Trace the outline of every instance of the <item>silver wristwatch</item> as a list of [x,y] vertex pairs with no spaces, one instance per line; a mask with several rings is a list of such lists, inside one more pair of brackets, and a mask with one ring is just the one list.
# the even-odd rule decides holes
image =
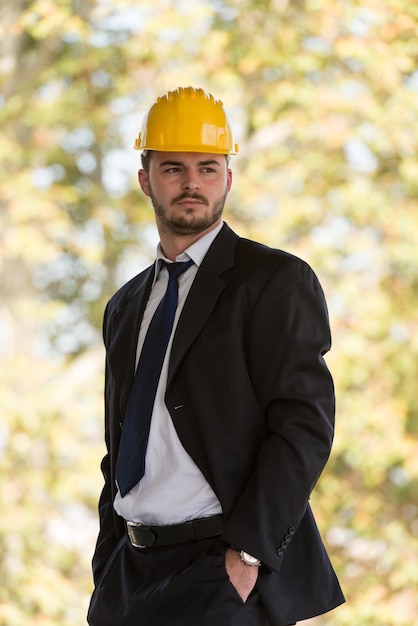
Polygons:
[[253,566],[259,566],[261,565],[261,561],[255,557],[246,552],[242,550],[237,550],[239,555],[241,559],[246,565]]

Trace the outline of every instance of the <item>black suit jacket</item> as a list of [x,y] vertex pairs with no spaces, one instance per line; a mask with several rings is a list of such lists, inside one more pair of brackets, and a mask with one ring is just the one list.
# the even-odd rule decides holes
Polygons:
[[[222,539],[260,558],[263,563],[257,585],[272,624],[283,624],[311,617],[331,609],[345,601],[320,537],[308,502],[312,490],[329,456],[333,438],[334,394],[332,379],[322,356],[330,349],[330,333],[325,299],[315,274],[306,263],[289,254],[240,238],[225,224],[211,246],[199,269],[179,319],[171,351],[166,396],[166,403],[181,442],[211,485],[221,503],[226,523]],[[151,266],[129,282],[114,295],[105,310],[104,337],[106,350],[105,427],[107,454],[101,463],[105,482],[99,505],[101,527],[93,561],[94,575],[96,582],[114,548],[125,532],[124,521],[112,510],[115,491],[115,467],[123,419],[135,366],[135,356],[139,327],[152,283],[153,271]]]

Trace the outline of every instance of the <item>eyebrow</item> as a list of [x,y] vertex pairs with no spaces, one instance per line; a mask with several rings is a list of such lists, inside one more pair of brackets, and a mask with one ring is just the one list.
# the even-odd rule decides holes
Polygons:
[[[185,164],[180,161],[168,160],[163,162],[158,165],[160,167],[164,167],[169,165],[172,166],[184,166]],[[215,165],[220,166],[220,162],[214,159],[208,159],[210,160],[199,161],[196,165],[201,166]]]

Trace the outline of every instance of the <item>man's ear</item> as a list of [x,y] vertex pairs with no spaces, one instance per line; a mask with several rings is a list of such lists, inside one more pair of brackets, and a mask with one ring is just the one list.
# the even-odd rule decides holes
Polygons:
[[149,182],[149,178],[147,173],[144,169],[140,169],[138,172],[138,178],[139,184],[144,194],[149,197],[150,195]]
[[227,170],[227,191],[229,192],[231,188],[232,184],[233,174],[231,169],[229,167]]

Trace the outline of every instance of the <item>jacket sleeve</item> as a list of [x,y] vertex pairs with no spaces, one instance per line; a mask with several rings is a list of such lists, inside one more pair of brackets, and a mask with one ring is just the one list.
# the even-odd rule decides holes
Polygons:
[[333,381],[324,360],[324,354],[330,349],[331,341],[327,310],[323,292],[315,275],[309,266],[298,259],[293,259],[273,273],[256,300],[246,332],[247,362],[253,386],[265,419],[265,436],[258,451],[256,464],[227,521],[223,539],[257,557],[273,571],[280,569],[284,552],[295,534],[308,506],[310,494],[328,459],[333,439],[335,406]]

